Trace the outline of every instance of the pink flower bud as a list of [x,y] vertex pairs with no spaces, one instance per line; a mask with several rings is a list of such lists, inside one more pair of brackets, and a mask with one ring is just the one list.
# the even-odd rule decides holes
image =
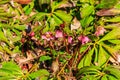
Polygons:
[[89,42],[90,40],[87,36],[81,35],[78,37],[78,39],[82,44],[83,45]]
[[56,30],[55,37],[58,38],[63,38],[63,32],[60,30]]
[[33,37],[35,34],[34,32],[31,32],[29,36]]
[[64,28],[65,27],[64,23],[59,25],[61,26],[59,27]]
[[72,36],[68,36],[68,43],[70,43],[71,44],[73,40]]
[[106,30],[105,31],[104,27],[100,26],[99,25],[96,29],[95,35],[98,36],[103,35]]

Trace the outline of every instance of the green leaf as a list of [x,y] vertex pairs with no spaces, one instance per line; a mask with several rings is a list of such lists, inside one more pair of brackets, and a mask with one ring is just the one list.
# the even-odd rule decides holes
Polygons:
[[101,45],[106,49],[104,50],[108,51],[109,55],[113,57],[114,58],[116,58],[114,54],[116,51],[117,53],[117,50],[107,45],[103,44]]
[[58,11],[53,13],[65,22],[68,23],[70,23],[71,19],[72,21],[72,16],[71,15],[66,13],[62,11]]
[[58,26],[63,23],[63,22],[60,18],[53,14],[54,15],[52,15],[55,21]]
[[87,73],[87,72],[93,74],[98,74],[99,70],[101,70],[101,68],[97,66],[86,66],[82,68],[81,68],[77,74],[78,77],[79,75]]
[[91,6],[89,5],[81,9],[81,18],[84,18],[90,15],[94,10],[94,6]]
[[99,52],[97,47],[95,47],[95,56],[94,63],[98,63],[98,54]]
[[41,56],[39,60],[40,61],[52,60],[51,59],[51,57],[49,56]]
[[36,14],[35,17],[34,21],[39,21],[41,20],[46,16],[50,14],[44,12],[40,12]]
[[105,0],[101,0],[100,4],[97,5],[97,8],[111,8],[115,5],[117,4],[118,0],[111,0],[113,1]]
[[64,1],[56,2],[58,1],[53,1],[51,4],[52,12],[54,12],[54,10],[59,8],[60,6],[64,4],[68,4],[68,1],[62,0]]
[[13,62],[3,62],[2,67],[2,69],[7,69],[11,71],[20,71],[21,73],[21,71],[20,67]]
[[94,48],[93,48],[85,55],[84,62],[84,66],[90,66],[90,65],[92,61],[92,56],[94,52]]
[[95,19],[91,16],[87,16],[89,17],[86,17],[81,20],[80,19],[81,25],[82,27],[86,27],[90,25],[90,23]]
[[101,45],[100,44],[99,49],[98,62],[99,67],[100,66],[104,66],[104,64],[105,64],[107,60],[106,56],[105,51]]
[[95,0],[80,0],[81,3],[89,3],[93,5],[95,2]]
[[14,28],[18,30],[25,30],[26,29],[26,25],[14,25]]
[[50,28],[49,29],[50,31],[54,31],[56,26],[57,26],[55,19],[52,17],[51,17],[48,22],[50,23]]
[[78,69],[82,68],[84,65],[84,61],[85,57],[83,57],[79,63],[78,65]]
[[0,0],[0,4],[5,4],[11,1],[9,0]]
[[112,67],[105,67],[104,69],[104,73],[105,72],[109,71],[109,73],[107,74],[115,76],[118,80],[120,80],[120,70]]
[[118,38],[120,35],[120,31],[119,33],[120,29],[120,28],[116,28],[111,31],[98,41],[99,42],[107,40],[114,39]]
[[120,40],[109,40],[107,41],[113,44],[120,44]]
[[87,79],[92,80],[99,80],[97,79],[96,78],[94,75],[88,75],[84,76],[78,80],[89,80]]
[[0,47],[0,52],[4,52],[4,51],[1,45]]
[[105,75],[103,76],[102,76],[101,80],[108,80],[106,75]]
[[13,47],[5,36],[1,29],[0,30],[0,41],[6,42],[9,46]]
[[107,73],[107,78],[110,80],[118,80],[115,76],[109,75]]
[[3,62],[2,64],[2,68],[0,68],[0,79],[3,80],[10,80],[10,79],[14,80],[15,78],[15,80],[19,78],[23,75],[22,70],[13,62]]
[[24,10],[26,15],[29,15],[31,12],[34,6],[34,2],[29,3],[31,4],[25,6],[23,9]]
[[47,80],[48,76],[49,76],[49,72],[47,70],[43,69],[42,69],[40,70],[39,70],[30,74],[29,75],[30,78],[33,79],[37,78],[38,77],[42,80]]
[[120,45],[117,45],[113,47],[114,49],[119,50],[120,49]]
[[120,22],[120,17],[118,16],[119,17],[114,17],[110,19],[104,21],[107,22]]
[[9,46],[4,46],[3,49],[6,53],[10,54],[10,55],[14,53],[7,47]]

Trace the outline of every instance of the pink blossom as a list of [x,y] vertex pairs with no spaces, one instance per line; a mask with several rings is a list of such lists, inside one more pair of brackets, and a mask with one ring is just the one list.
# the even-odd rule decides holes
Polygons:
[[51,32],[47,32],[40,37],[43,39],[49,41],[54,39],[54,38]]
[[29,36],[33,37],[35,34],[34,32],[31,32]]
[[79,42],[80,40],[82,44],[83,45],[89,42],[90,40],[87,36],[81,35],[78,37]]
[[62,38],[63,36],[63,32],[60,30],[56,30],[55,37],[58,38]]
[[106,30],[105,31],[104,27],[100,26],[99,25],[96,29],[95,35],[98,36],[103,35]]
[[71,44],[73,40],[72,36],[68,36],[68,43],[70,43]]

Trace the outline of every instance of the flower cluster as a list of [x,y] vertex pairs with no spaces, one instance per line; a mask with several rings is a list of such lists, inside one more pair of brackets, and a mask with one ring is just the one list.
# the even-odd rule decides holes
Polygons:
[[[54,37],[53,34],[51,32],[47,32],[41,36],[41,38],[48,41],[53,40],[60,38],[65,38],[66,40],[66,35],[63,34],[65,33],[61,30],[56,30]],[[78,41],[80,41],[82,45],[83,45],[89,42],[91,40],[86,36],[84,35],[80,35],[79,37],[78,35],[78,39],[77,37]],[[73,37],[72,36],[68,36],[67,34],[67,40],[68,44],[72,44],[73,42]]]

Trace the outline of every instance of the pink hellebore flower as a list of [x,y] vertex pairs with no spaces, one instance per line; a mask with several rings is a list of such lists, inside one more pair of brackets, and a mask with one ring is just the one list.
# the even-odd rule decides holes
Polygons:
[[63,32],[60,30],[56,30],[55,37],[58,38],[63,38]]
[[36,34],[33,32],[32,32],[28,35],[32,37]]
[[98,26],[96,30],[95,35],[98,36],[103,35],[106,30],[105,31],[104,27],[100,26]]
[[54,39],[54,38],[51,32],[47,32],[40,37],[43,39],[49,41]]
[[70,43],[71,44],[73,40],[72,36],[68,36],[68,43]]
[[79,42],[80,40],[82,44],[83,45],[89,42],[90,40],[87,36],[81,35],[78,37]]

